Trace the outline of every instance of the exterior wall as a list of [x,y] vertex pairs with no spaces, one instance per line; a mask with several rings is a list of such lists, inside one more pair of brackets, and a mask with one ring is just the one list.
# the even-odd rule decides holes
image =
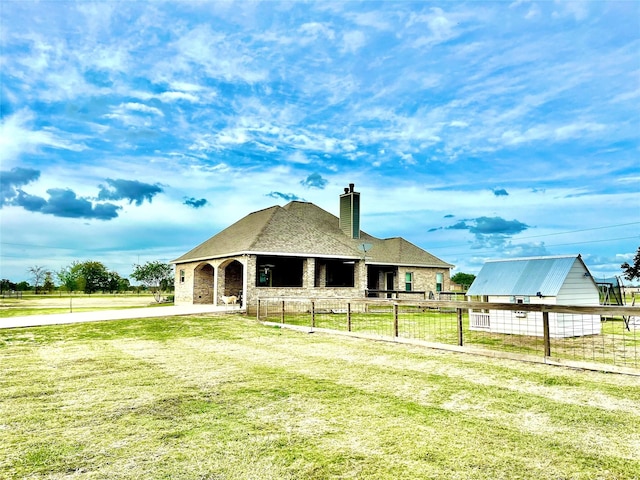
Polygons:
[[[405,290],[405,274],[409,272],[413,273],[413,284],[412,291],[425,291],[425,298],[430,298],[430,293],[437,297],[437,289],[436,285],[438,272],[443,275],[442,291],[448,291],[451,285],[450,278],[450,273],[449,269],[419,267],[407,267],[403,266],[398,268],[398,273],[394,281],[394,288],[398,290]],[[415,299],[421,298],[415,294],[404,294],[401,293],[398,298]]]
[[[543,317],[542,312],[517,312],[505,310],[489,310],[488,318],[480,316],[476,322],[473,315],[484,315],[470,312],[470,329],[477,331],[488,331],[492,333],[497,333],[536,336],[543,336]],[[564,314],[560,313],[549,313],[549,333],[551,338],[563,338],[599,334],[601,330],[601,320],[599,315]],[[526,303],[535,304],[559,304],[556,297],[541,297],[531,296],[529,297],[522,297]],[[512,298],[508,296],[488,296],[488,302],[503,303],[512,303]],[[577,303],[565,303],[563,304],[581,305]]]
[[[249,285],[247,289],[247,305],[256,306],[258,298],[278,297],[301,298],[342,298],[346,297],[355,298],[364,298],[364,294],[366,285],[366,268],[363,262],[359,262],[355,265],[354,278],[354,287],[315,287],[317,262],[315,258],[308,258],[304,260],[303,269],[303,287],[256,287],[255,274],[255,261],[252,272],[250,268],[247,276]],[[318,272],[321,279],[324,278],[322,272]]]
[[241,263],[233,260],[220,264],[217,269],[217,282],[215,282],[217,295],[217,299],[221,300],[221,296],[230,296],[234,295],[239,297],[243,295],[243,267]]
[[[367,267],[364,261],[357,261],[354,267],[354,287],[330,287],[316,286],[316,276],[323,286],[325,277],[315,258],[306,258],[303,263],[303,287],[256,287],[257,259],[255,255],[242,256],[187,263],[176,265],[175,286],[175,305],[205,303],[222,304],[221,295],[237,295],[238,286],[242,283],[244,292],[243,299],[243,306],[255,306],[259,298],[273,297],[312,298],[364,298],[367,285]],[[443,273],[443,290],[449,289],[450,283],[448,269],[399,267],[394,280],[394,290],[404,290],[405,272],[412,272],[414,276],[413,290],[421,290],[427,293],[436,291],[436,273]],[[239,261],[244,267],[240,278],[235,274],[226,279],[225,267],[233,260]],[[401,294],[399,298],[418,299],[416,294]],[[214,268],[210,275],[202,275],[202,268]],[[184,269],[184,281],[180,282],[180,273]],[[380,281],[385,281],[382,273]]]
[[[175,287],[174,296],[174,303],[177,305],[188,305],[193,304],[193,299],[194,291],[193,287],[194,281],[194,270],[201,262],[191,262],[193,263],[181,264],[176,264],[174,287]],[[181,281],[181,271],[184,271],[184,281]]]
[[[174,283],[175,287],[175,297],[174,304],[179,305],[202,304],[222,304],[221,295],[237,295],[238,287],[244,284],[247,268],[246,269],[247,258],[242,256],[222,259],[214,259],[206,261],[177,264]],[[224,269],[232,260],[236,260],[243,265],[242,272],[232,272],[228,284],[225,280],[225,273]],[[181,271],[184,271],[184,281],[181,281]]]
[[584,268],[580,262],[576,260],[560,290],[557,297],[557,303],[561,305],[574,305],[595,306],[599,305],[599,292],[597,287],[590,275]]
[[209,263],[197,266],[194,270],[193,297],[193,304],[215,304],[215,295],[214,297],[215,288],[216,272],[215,268]]

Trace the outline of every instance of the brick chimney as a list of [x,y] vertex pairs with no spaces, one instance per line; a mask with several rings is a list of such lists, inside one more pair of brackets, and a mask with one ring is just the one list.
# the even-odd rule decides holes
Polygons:
[[340,228],[349,238],[356,239],[360,239],[360,193],[354,191],[355,184],[351,183],[348,188],[344,188],[344,194],[340,195],[340,211],[339,224]]

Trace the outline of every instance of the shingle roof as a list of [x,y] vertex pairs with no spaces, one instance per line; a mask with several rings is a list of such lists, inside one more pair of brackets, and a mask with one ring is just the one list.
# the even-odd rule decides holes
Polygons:
[[534,296],[539,292],[544,296],[557,296],[571,269],[576,261],[581,262],[587,272],[588,272],[579,254],[571,256],[559,256],[537,257],[487,261],[482,268],[469,289],[466,295],[521,295]]
[[449,268],[453,266],[445,262],[426,251],[420,248],[400,237],[395,237],[386,239],[372,239],[372,246],[371,250],[367,252],[367,263],[371,263],[424,266],[443,267]]
[[283,207],[275,206],[251,213],[172,262],[180,263],[243,253],[267,253],[351,258],[362,258],[363,253],[360,247],[363,243],[372,245],[366,250],[366,263],[374,263],[401,264],[419,266],[435,266],[448,268],[452,266],[402,238],[379,239],[361,231],[361,239],[350,239],[339,229],[339,218],[309,202],[293,201]]

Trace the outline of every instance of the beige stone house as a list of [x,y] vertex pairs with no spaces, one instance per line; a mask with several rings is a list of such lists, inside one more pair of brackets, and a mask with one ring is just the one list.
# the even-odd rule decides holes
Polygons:
[[222,296],[237,295],[245,306],[254,305],[259,298],[282,296],[308,298],[340,297],[345,298],[382,297],[424,298],[449,289],[451,264],[445,262],[400,237],[379,239],[360,230],[360,194],[356,191],[352,183],[339,197],[340,218],[311,203],[293,201],[284,206],[275,206],[251,213],[172,262],[176,265],[175,304],[222,304]]

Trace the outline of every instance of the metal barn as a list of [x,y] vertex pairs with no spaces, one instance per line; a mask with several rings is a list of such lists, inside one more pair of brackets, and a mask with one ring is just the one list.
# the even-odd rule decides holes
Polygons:
[[[540,304],[590,306],[599,306],[599,292],[598,287],[579,254],[571,256],[550,256],[487,261],[466,294],[475,300],[493,303]],[[543,336],[542,312],[509,311],[484,309],[469,311],[470,329],[496,333]],[[560,338],[599,334],[601,330],[601,319],[599,315],[550,313],[549,318],[550,337]]]

